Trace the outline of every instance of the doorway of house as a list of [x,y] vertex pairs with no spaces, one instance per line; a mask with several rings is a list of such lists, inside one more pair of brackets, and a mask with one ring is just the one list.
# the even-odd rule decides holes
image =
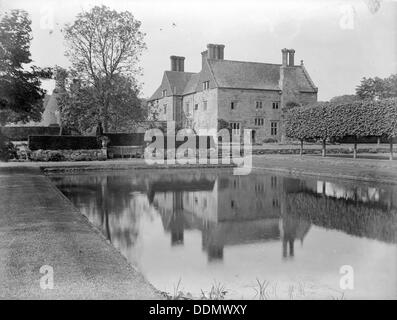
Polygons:
[[254,130],[252,130],[251,135],[251,143],[254,144],[255,143],[256,131]]

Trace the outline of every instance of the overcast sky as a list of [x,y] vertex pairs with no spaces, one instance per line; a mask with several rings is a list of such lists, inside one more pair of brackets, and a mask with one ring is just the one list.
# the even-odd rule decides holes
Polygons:
[[[170,68],[169,55],[185,55],[185,71],[199,72],[201,64],[201,51],[205,50],[207,43],[225,44],[225,59],[274,63],[281,63],[281,49],[285,47],[296,49],[295,60],[298,64],[302,59],[314,82],[319,88],[319,100],[327,100],[337,95],[353,94],[356,86],[362,77],[385,77],[397,72],[397,0],[380,0],[380,6],[376,12],[376,0],[315,0],[299,1],[285,0],[269,1],[257,0],[225,1],[139,0],[134,1],[116,0],[33,0],[0,0],[0,7],[2,11],[14,8],[26,9],[32,19],[33,39],[31,49],[33,59],[35,64],[42,67],[58,65],[68,67],[69,63],[64,54],[64,44],[61,26],[72,21],[80,10],[87,10],[92,6],[104,4],[118,10],[130,10],[142,24],[142,29],[147,34],[146,41],[148,47],[141,60],[144,73],[142,79],[144,96],[150,96],[160,83],[163,71]],[[47,89],[52,90],[53,81],[43,84]]]

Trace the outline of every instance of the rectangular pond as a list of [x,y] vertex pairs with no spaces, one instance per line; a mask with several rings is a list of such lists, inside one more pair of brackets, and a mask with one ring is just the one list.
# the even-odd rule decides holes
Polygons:
[[234,176],[230,170],[174,170],[170,169],[59,175],[49,175],[57,187],[104,235],[158,289],[176,295],[179,291],[197,298],[211,293],[217,297],[222,290],[225,299],[312,299],[397,298],[397,185],[393,185],[311,178],[299,178],[256,171],[247,176]]

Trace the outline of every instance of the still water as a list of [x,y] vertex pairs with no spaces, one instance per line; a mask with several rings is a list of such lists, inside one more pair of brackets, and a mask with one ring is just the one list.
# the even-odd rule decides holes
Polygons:
[[397,186],[313,178],[302,179],[256,171],[247,176],[233,176],[230,170],[142,170],[104,173],[50,176],[53,182],[71,201],[112,243],[131,263],[136,266],[155,287],[172,295],[178,290],[197,298],[209,292],[211,288],[224,288],[226,299],[242,298],[251,299],[310,299],[397,298]]

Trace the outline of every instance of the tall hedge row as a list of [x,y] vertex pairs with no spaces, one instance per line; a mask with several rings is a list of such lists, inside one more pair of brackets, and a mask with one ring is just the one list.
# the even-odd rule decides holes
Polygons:
[[291,109],[286,116],[285,129],[287,137],[303,140],[310,139],[317,139],[338,138],[350,136],[359,137],[368,137],[372,136],[381,137],[397,137],[397,98],[390,98],[376,101],[359,101],[348,104],[340,104],[326,103],[321,105],[309,107],[300,107]]
[[97,137],[93,136],[29,136],[28,144],[30,150],[67,150],[78,150],[97,149],[101,149],[101,144]]
[[43,136],[52,135],[60,135],[60,126],[51,126],[47,127],[43,126],[24,126],[22,127],[0,127],[0,133],[12,141],[27,141],[29,136],[34,136],[45,135]]

